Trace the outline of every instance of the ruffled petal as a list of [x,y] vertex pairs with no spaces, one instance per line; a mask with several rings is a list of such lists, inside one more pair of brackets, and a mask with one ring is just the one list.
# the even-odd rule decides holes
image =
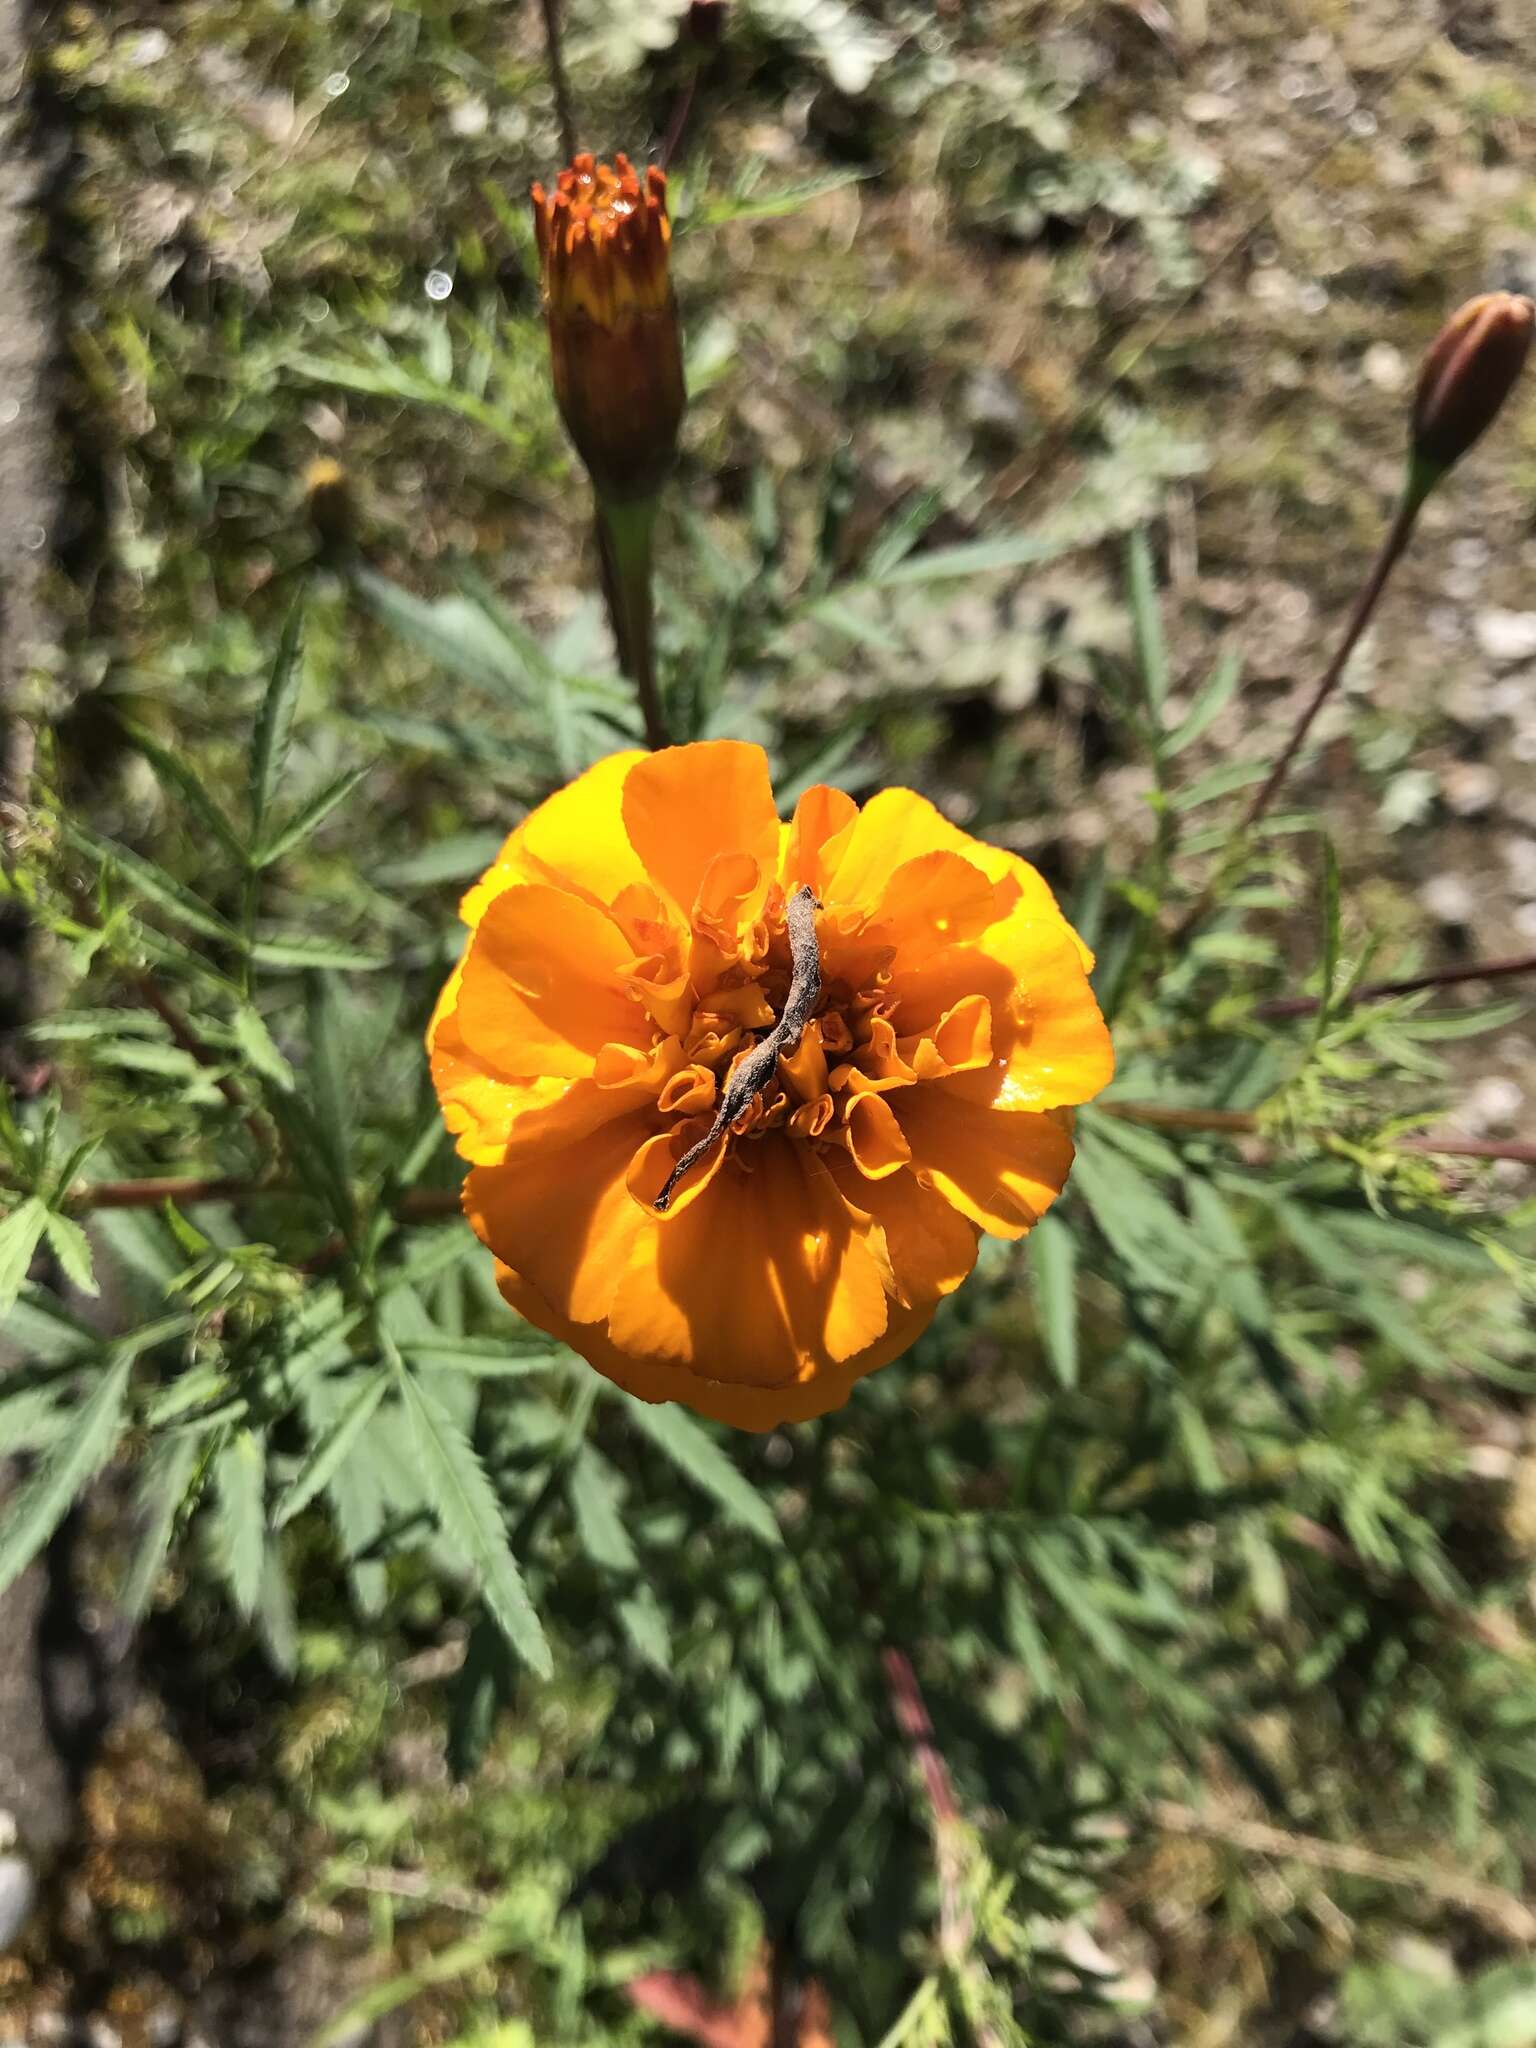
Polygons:
[[977,1103],[962,1092],[971,1075],[908,1091],[902,1098],[902,1122],[913,1151],[914,1165],[966,1217],[991,1234],[1014,1239],[1026,1233],[1061,1192],[1075,1155],[1071,1138],[1056,1115],[994,1109]]
[[743,853],[757,862],[762,892],[776,873],[779,830],[765,753],[756,745],[722,740],[668,748],[642,758],[629,772],[623,788],[623,821],[630,845],[651,880],[688,917],[712,862],[722,853]]
[[845,1361],[877,1341],[887,1325],[887,1300],[879,1267],[853,1217],[814,1162],[806,1165],[800,1145],[771,1136],[736,1149],[693,1203],[638,1236],[608,1313],[609,1336],[621,1350],[692,1367],[706,1375],[764,1387],[792,1385]]
[[563,1141],[554,1136],[524,1145],[504,1165],[475,1167],[465,1181],[464,1210],[476,1232],[497,1256],[527,1275],[553,1309],[577,1322],[600,1321],[607,1313],[618,1275],[626,1268],[638,1233],[655,1228],[629,1194],[624,1180],[631,1160],[651,1132],[641,1115],[606,1120],[582,1135]]
[[607,904],[629,883],[643,883],[646,875],[623,830],[620,794],[632,766],[648,757],[640,750],[630,750],[606,757],[536,808],[509,834],[492,866],[467,893],[460,906],[461,918],[472,927],[479,923],[490,903],[504,890],[520,882],[554,882],[597,903]]
[[676,1401],[711,1419],[752,1432],[766,1432],[786,1423],[805,1422],[844,1405],[857,1379],[891,1362],[917,1340],[933,1315],[931,1304],[909,1309],[893,1307],[884,1334],[862,1352],[807,1380],[768,1389],[714,1378],[708,1371],[661,1358],[640,1356],[620,1350],[601,1323],[578,1324],[558,1313],[524,1275],[497,1263],[497,1283],[508,1304],[528,1322],[571,1347],[614,1384],[649,1403]]
[[631,958],[624,936],[603,910],[551,886],[518,884],[498,895],[486,910],[467,955],[455,1015],[464,1046],[493,1072],[512,1079],[554,1075],[574,1078],[591,1073],[598,1052],[609,1042],[647,1046],[652,1035],[648,1019],[623,979]]
[[915,1171],[902,1171],[874,1184],[863,1178],[844,1160],[830,1154],[829,1165],[834,1181],[847,1201],[866,1212],[884,1247],[887,1288],[901,1307],[930,1306],[959,1287],[974,1267],[979,1229],[933,1186],[925,1187]]
[[806,790],[799,799],[784,843],[780,873],[786,895],[802,884],[808,884],[819,899],[823,898],[827,883],[825,864],[839,835],[849,827],[858,814],[858,806],[848,794],[821,784]]

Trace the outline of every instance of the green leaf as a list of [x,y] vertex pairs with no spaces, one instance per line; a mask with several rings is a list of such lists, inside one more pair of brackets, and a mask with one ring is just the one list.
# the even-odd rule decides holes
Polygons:
[[391,1384],[389,1374],[381,1369],[365,1377],[327,1430],[316,1439],[278,1504],[272,1520],[274,1528],[281,1528],[302,1511],[330,1479],[351,1450]]
[[686,216],[687,227],[708,228],[740,221],[755,221],[785,217],[799,211],[822,196],[873,175],[862,169],[847,169],[827,173],[762,195],[723,195],[710,200]]
[[1146,704],[1156,720],[1167,694],[1168,664],[1150,544],[1145,529],[1138,528],[1128,536],[1126,544],[1126,580],[1135,654]]
[[130,889],[194,932],[228,945],[239,945],[239,936],[231,925],[163,869],[112,840],[96,835],[67,815],[62,822],[63,836],[75,849],[116,872]]
[[278,828],[264,840],[253,857],[255,865],[263,868],[273,863],[319,827],[326,817],[341,804],[371,771],[373,764],[364,763],[345,770],[326,785],[284,825]]
[[427,1370],[447,1370],[487,1379],[526,1377],[550,1369],[556,1355],[548,1351],[512,1351],[498,1339],[460,1339],[434,1339],[429,1342],[406,1340],[399,1345],[402,1355],[410,1366]]
[[0,1221],[0,1315],[6,1315],[16,1301],[39,1243],[48,1227],[50,1213],[45,1204],[35,1196],[28,1196]]
[[283,934],[255,942],[250,955],[256,964],[265,967],[349,971],[378,971],[392,964],[388,957],[369,954],[340,941],[295,934]]
[[503,1636],[487,1616],[478,1616],[469,1634],[464,1663],[455,1676],[449,1696],[447,1746],[449,1767],[455,1779],[460,1782],[477,1772],[493,1732],[496,1712],[511,1699],[515,1674]]
[[350,1070],[343,1048],[343,1034],[336,988],[327,976],[317,971],[306,978],[306,991],[309,1049],[306,1078],[316,1129],[323,1144],[328,1164],[339,1185],[346,1186],[350,1172],[353,1145]]
[[1315,1015],[1312,1035],[1315,1042],[1325,1027],[1332,1009],[1337,984],[1341,942],[1341,918],[1340,879],[1337,859],[1331,840],[1324,835],[1323,847],[1321,973],[1320,1001]]
[[49,1212],[45,1226],[47,1238],[68,1281],[81,1292],[94,1297],[100,1292],[94,1274],[89,1241],[83,1228],[71,1218],[56,1212]]
[[302,676],[301,654],[305,604],[302,595],[292,606],[283,627],[263,701],[254,730],[249,767],[249,800],[253,838],[260,840],[268,808],[279,785],[287,757]]
[[235,828],[209,794],[205,781],[188,762],[163,747],[134,721],[119,712],[118,720],[131,742],[150,762],[162,780],[173,787],[189,809],[242,868],[246,865],[246,849]]
[[214,1461],[216,1541],[220,1566],[241,1614],[249,1619],[255,1612],[261,1586],[265,1545],[265,1450],[259,1435],[246,1427],[236,1430]]
[[110,1457],[121,1432],[123,1403],[132,1361],[131,1356],[119,1351],[98,1377],[92,1391],[73,1416],[71,1429],[61,1437],[12,1499],[0,1520],[0,1594],[6,1590],[39,1552],[90,1479]]
[[589,1445],[583,1445],[567,1469],[567,1488],[581,1546],[591,1561],[604,1569],[628,1575],[637,1570],[638,1558],[619,1511],[617,1474],[602,1456]]
[[408,1371],[398,1369],[396,1379],[420,1465],[420,1475],[444,1536],[475,1570],[486,1603],[512,1648],[539,1676],[548,1677],[554,1669],[549,1647],[529,1600],[509,1544],[500,1503],[472,1445],[428,1392]]
[[279,1544],[270,1536],[264,1546],[262,1570],[255,1617],[261,1635],[274,1666],[285,1675],[291,1676],[297,1668],[298,1644],[292,1587]]
[[1041,1328],[1047,1353],[1057,1382],[1066,1389],[1076,1386],[1078,1375],[1078,1333],[1076,1287],[1077,1245],[1070,1227],[1055,1214],[1044,1215],[1026,1241],[1033,1268]]
[[1208,679],[1197,693],[1185,717],[1163,743],[1164,758],[1172,758],[1200,738],[1220,715],[1235,692],[1241,677],[1241,655],[1234,649],[1223,653],[1218,659]]
[[862,587],[887,589],[914,586],[1041,564],[1065,552],[1066,542],[1028,533],[1015,533],[910,555]]
[[231,1022],[234,1038],[250,1067],[262,1078],[285,1092],[291,1092],[297,1084],[293,1069],[274,1042],[266,1024],[258,1012],[248,1004],[241,1004],[234,1011]]
[[617,1603],[616,1610],[621,1627],[636,1653],[662,1675],[670,1675],[672,1665],[670,1634],[667,1622],[653,1589],[647,1584],[642,1583]]
[[782,1535],[771,1509],[761,1495],[746,1481],[718,1445],[687,1412],[675,1404],[651,1404],[626,1395],[621,1397],[633,1421],[688,1478],[716,1499],[730,1520],[749,1530],[767,1544],[782,1544]]
[[163,1437],[150,1449],[136,1493],[144,1516],[142,1533],[117,1603],[127,1620],[138,1621],[147,1612],[189,1488],[200,1463],[206,1438],[190,1430]]
[[374,872],[379,887],[391,889],[409,889],[467,880],[480,875],[496,858],[507,835],[494,829],[454,834],[411,855],[384,864]]

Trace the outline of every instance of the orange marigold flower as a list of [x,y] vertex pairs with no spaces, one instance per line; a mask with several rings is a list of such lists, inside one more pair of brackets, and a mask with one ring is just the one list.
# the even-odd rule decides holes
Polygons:
[[681,346],[669,272],[670,221],[666,210],[666,175],[653,165],[642,180],[622,153],[611,167],[583,151],[560,173],[552,193],[536,183],[531,192],[555,391],[562,417],[599,493],[619,500],[649,496],[659,488],[673,460],[685,399]]
[[[1112,1073],[1111,1042],[1086,978],[1092,962],[1038,873],[1018,857],[968,837],[914,792],[886,789],[862,808],[832,788],[810,789],[781,826],[761,748],[724,740],[607,758],[531,813],[462,905],[473,935],[428,1027],[433,1075],[446,1119],[468,1161],[464,1211],[497,1258],[500,1288],[511,1305],[633,1393],[760,1430],[839,1406],[857,1379],[905,1351],[972,1268],[980,1232],[1021,1238],[1060,1192],[1072,1162],[1071,1108],[1102,1090]],[[761,1090],[734,1110],[741,1075],[775,1032],[780,1052]],[[779,1028],[797,1009],[805,1018],[791,1044]]]

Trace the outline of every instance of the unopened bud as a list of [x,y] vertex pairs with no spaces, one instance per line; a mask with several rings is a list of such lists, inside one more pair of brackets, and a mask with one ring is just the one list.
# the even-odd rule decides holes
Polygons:
[[1524,296],[1502,291],[1475,296],[1452,315],[1430,346],[1419,378],[1412,415],[1411,448],[1415,468],[1426,487],[1440,477],[1470,449],[1495,419],[1516,384],[1536,331],[1536,305]]
[[600,498],[622,503],[655,495],[672,464],[685,401],[681,345],[669,271],[670,233],[664,172],[651,166],[642,181],[622,154],[611,167],[582,152],[561,172],[552,193],[535,184],[532,197],[555,395],[563,418]]
[[686,38],[694,44],[710,50],[717,48],[723,40],[728,18],[728,0],[692,0],[685,19],[684,31]]
[[354,526],[352,499],[346,472],[340,462],[330,457],[318,457],[307,463],[302,476],[306,514],[323,551],[332,551],[351,538]]

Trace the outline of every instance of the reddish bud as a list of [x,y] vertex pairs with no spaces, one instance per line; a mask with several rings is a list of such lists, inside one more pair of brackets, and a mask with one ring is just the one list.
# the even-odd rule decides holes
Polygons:
[[692,0],[684,22],[684,32],[687,39],[699,46],[712,50],[719,46],[724,37],[728,14],[728,0]]
[[330,457],[316,457],[306,465],[302,477],[306,511],[312,528],[323,550],[334,549],[351,537],[354,523],[352,499],[346,472],[340,462]]
[[1529,298],[1504,291],[1475,296],[1451,316],[1431,345],[1421,370],[1412,414],[1411,447],[1415,462],[1431,481],[1460,460],[1494,421],[1517,381],[1536,331],[1536,307]]
[[673,462],[685,398],[680,336],[669,273],[670,230],[664,173],[652,166],[642,182],[626,158],[618,154],[612,167],[583,152],[560,174],[552,193],[535,184],[532,197],[554,386],[562,417],[600,497],[620,502],[652,496]]

